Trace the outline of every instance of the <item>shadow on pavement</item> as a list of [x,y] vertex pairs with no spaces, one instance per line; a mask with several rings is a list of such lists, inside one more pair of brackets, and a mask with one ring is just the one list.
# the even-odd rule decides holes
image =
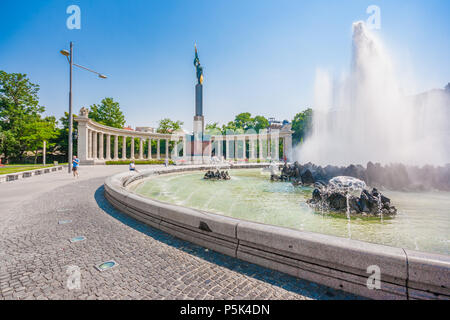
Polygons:
[[[130,217],[114,208],[107,200],[104,196],[104,186],[102,186],[95,191],[95,199],[100,208],[108,214],[126,225],[151,237],[156,240],[181,250],[185,252],[210,262],[242,274],[284,289],[313,299],[330,300],[339,300],[362,299],[362,298],[342,291],[329,288],[319,284],[304,280],[276,271],[272,270],[225,255],[177,238],[167,233],[144,224]],[[206,283],[210,282],[207,279]]]

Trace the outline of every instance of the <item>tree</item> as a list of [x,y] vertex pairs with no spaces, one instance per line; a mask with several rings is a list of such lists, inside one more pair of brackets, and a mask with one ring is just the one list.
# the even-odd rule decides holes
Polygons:
[[246,130],[254,127],[254,120],[249,112],[244,112],[246,113],[241,113],[235,116],[235,120],[234,121],[236,128],[240,128]]
[[257,133],[260,129],[264,129],[269,127],[269,122],[265,117],[261,116],[256,116],[252,118],[250,113],[246,112],[245,113],[241,113],[236,116],[234,121],[230,121],[227,125],[222,125],[222,132],[224,135],[228,129],[234,132],[243,132],[250,129],[254,129]]
[[93,120],[99,123],[107,126],[119,128],[123,128],[125,122],[125,118],[121,110],[120,111],[120,106],[118,102],[114,102],[113,98],[104,98],[99,105],[94,104],[89,107],[90,110],[88,116]]
[[219,128],[218,122],[215,122],[211,124],[206,124],[205,129],[205,131],[217,131],[217,130],[221,131],[220,126]]
[[168,118],[163,118],[165,119],[160,120],[157,130],[158,133],[170,133],[181,130],[181,128],[184,123],[184,122],[178,120],[176,121],[172,121],[172,120]]
[[257,133],[260,131],[258,130],[264,129],[269,127],[269,122],[265,117],[261,116],[255,116],[254,121],[254,128]]
[[[59,121],[62,127],[57,130],[57,135],[50,140],[49,150],[56,151],[66,155],[68,154],[68,145],[69,123],[69,116],[68,112],[65,112],[63,117],[60,118]],[[78,124],[75,120],[76,116],[77,115],[73,114],[73,129],[76,133]],[[73,139],[73,150],[77,150],[77,139]]]
[[[50,141],[57,136],[56,123],[56,119],[53,117],[47,117],[43,119],[37,119],[33,122],[30,122],[25,125],[24,130],[25,136],[24,140],[26,144],[28,150],[34,151],[35,155],[34,163],[37,164],[38,151],[43,148],[43,141],[46,141],[49,147],[55,143]],[[42,155],[45,157],[45,154]]]
[[40,119],[40,114],[46,109],[38,104],[38,96],[39,86],[30,82],[26,74],[14,73],[8,73],[0,70],[0,128],[2,132],[3,140],[1,144],[2,152],[7,160],[10,158],[17,158],[22,159],[25,151],[27,151],[27,134],[26,130],[27,125]]
[[303,142],[303,141],[310,132],[310,131],[312,127],[312,117],[313,113],[311,108],[309,108],[297,114],[296,114],[292,122],[292,130],[294,131],[293,136],[293,141],[294,143],[298,143]]

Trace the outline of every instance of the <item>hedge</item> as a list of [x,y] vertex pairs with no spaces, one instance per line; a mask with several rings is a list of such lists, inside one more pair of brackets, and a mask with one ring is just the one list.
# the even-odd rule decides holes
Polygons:
[[[164,164],[165,162],[165,160],[135,160],[134,162],[137,166],[138,164],[145,165],[151,165]],[[116,161],[106,161],[106,165],[127,165],[131,163],[133,161],[131,160],[118,160]],[[175,163],[171,160],[169,160],[169,164],[173,164]]]

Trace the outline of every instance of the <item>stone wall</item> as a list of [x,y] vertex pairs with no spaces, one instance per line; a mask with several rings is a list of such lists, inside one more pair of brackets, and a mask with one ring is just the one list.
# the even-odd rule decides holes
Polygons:
[[[301,278],[366,297],[378,299],[450,299],[450,256],[420,252],[321,234],[301,231],[246,221],[198,210],[170,204],[140,196],[129,191],[128,186],[155,175],[181,171],[214,169],[214,166],[187,166],[182,167],[143,172],[139,174],[127,172],[110,177],[105,181],[105,196],[115,208],[142,222],[180,238],[228,255]],[[367,284],[372,266],[379,267],[381,274],[381,289],[368,289]],[[249,168],[247,164],[231,168]]]

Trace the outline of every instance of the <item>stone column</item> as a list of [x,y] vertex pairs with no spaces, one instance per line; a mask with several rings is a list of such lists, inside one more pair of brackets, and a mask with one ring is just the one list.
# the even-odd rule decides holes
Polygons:
[[245,160],[247,158],[246,155],[246,139],[244,135],[243,142],[243,159]]
[[266,134],[259,134],[259,158],[261,161],[266,159],[266,154],[264,150],[264,141],[265,143],[267,148],[267,139],[263,139],[268,136],[264,135]]
[[292,161],[292,135],[290,135],[285,137],[286,141],[285,143],[286,149],[286,156],[288,160],[288,161]]
[[250,137],[249,140],[249,144],[250,150],[249,155],[250,159],[255,159],[255,145],[253,137]]
[[98,158],[101,160],[105,159],[104,158],[104,137],[103,133],[99,133],[99,153]]
[[211,159],[212,153],[212,149],[213,145],[212,144],[212,140],[211,136],[210,136],[207,142],[209,142],[206,147],[206,148],[205,152],[204,152],[207,159],[205,159],[209,162]]
[[105,159],[108,160],[112,159],[111,158],[111,136],[112,135],[108,134],[106,136],[106,155]]
[[148,140],[148,159],[152,159],[152,140],[150,137]]
[[131,159],[135,159],[135,153],[134,155],[135,150],[134,150],[135,148],[134,147],[135,137],[131,137],[131,152],[130,157]]
[[97,148],[98,136],[97,132],[94,131],[93,134],[93,158],[95,161],[98,157],[98,150]]
[[188,139],[186,139],[186,135],[184,135],[183,138],[183,157],[185,161],[186,161],[190,160],[189,156],[190,154],[190,150],[189,152],[190,148],[188,151]]
[[217,136],[215,137],[216,147],[216,155],[220,160],[222,156],[222,141],[221,136]]
[[279,136],[277,135],[274,140],[275,148],[275,152],[274,156],[276,161],[279,161]]
[[88,158],[91,159],[92,157],[92,130],[88,130],[88,147],[87,145]]
[[[89,158],[89,130],[87,127],[87,121],[78,121],[78,143],[77,156],[82,164],[85,161]],[[44,160],[45,158],[45,152],[44,154]]]
[[124,136],[123,135],[122,151],[122,159],[125,160],[127,159],[126,146],[126,138],[128,137]]
[[118,160],[118,137],[116,134],[114,137],[114,160]]
[[230,144],[231,139],[227,136],[225,140],[226,142],[226,157],[227,161],[229,160],[230,156],[230,146],[231,142]]
[[141,136],[139,139],[140,144],[139,145],[139,159],[141,159],[142,161],[143,157],[143,139]]
[[157,159],[160,160],[160,139],[157,139]]
[[170,158],[169,153],[169,140],[167,139],[165,139],[165,158],[168,159]]

